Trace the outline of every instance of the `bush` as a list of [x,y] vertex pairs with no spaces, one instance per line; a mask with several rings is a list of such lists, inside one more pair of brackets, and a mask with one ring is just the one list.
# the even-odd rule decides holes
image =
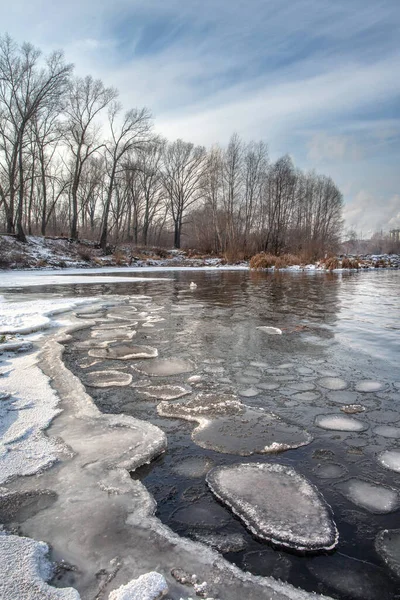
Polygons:
[[90,249],[86,247],[79,247],[77,250],[78,255],[83,261],[87,262],[91,262],[92,260],[92,253]]
[[328,258],[323,261],[326,269],[330,271],[335,270],[333,269],[338,269],[340,265],[339,262],[339,260],[335,257],[332,257]]
[[357,259],[351,259],[346,257],[342,259],[342,268],[345,269],[359,269],[360,267],[359,263]]
[[250,263],[250,269],[255,269],[255,270],[272,268],[276,263],[278,257],[268,253],[262,252],[255,255],[251,258]]
[[113,254],[113,259],[114,261],[117,266],[123,266],[127,265],[127,258],[125,254],[121,251],[120,250],[116,250]]

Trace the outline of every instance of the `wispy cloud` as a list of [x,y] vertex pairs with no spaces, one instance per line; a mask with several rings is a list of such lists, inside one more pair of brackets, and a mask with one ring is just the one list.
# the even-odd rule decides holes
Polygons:
[[62,4],[43,0],[15,0],[2,15],[3,28],[18,40],[27,39],[46,49],[62,46],[80,74],[90,72],[119,88],[125,106],[146,105],[154,112],[157,129],[170,138],[183,137],[204,144],[227,141],[234,130],[246,138],[265,139],[269,144],[272,157],[288,151],[302,168],[318,168],[332,175],[342,188],[347,204],[346,217],[349,222],[357,216],[372,228],[376,222],[375,204],[387,208],[387,224],[397,214],[394,199],[399,189],[400,130],[399,97],[400,53],[398,47],[400,16],[398,0],[297,0],[285,2],[281,0],[192,0],[186,3],[179,0],[75,0]]

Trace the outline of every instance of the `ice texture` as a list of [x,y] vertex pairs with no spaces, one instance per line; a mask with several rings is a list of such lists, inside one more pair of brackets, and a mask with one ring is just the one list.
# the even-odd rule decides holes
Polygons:
[[112,329],[92,329],[91,334],[92,338],[104,341],[125,340],[129,340],[133,338],[136,334],[135,330],[122,329],[118,328]]
[[239,390],[239,395],[241,395],[243,397],[253,397],[257,396],[260,392],[258,389],[254,388],[246,388],[248,389]]
[[384,530],[378,533],[375,543],[377,551],[396,575],[400,578],[400,529],[395,529],[391,530]]
[[103,388],[115,386],[125,386],[129,385],[132,381],[132,375],[127,373],[122,372],[115,370],[104,370],[100,371],[94,371],[87,373],[84,379],[85,384],[91,387],[99,388]]
[[393,512],[400,507],[400,497],[397,491],[391,488],[359,479],[353,478],[336,485],[336,487],[345,497],[355,504],[375,514],[385,514]]
[[267,334],[272,335],[282,335],[282,330],[278,328],[269,326],[258,326],[257,329]]
[[88,354],[92,357],[115,360],[130,360],[147,358],[150,359],[158,356],[158,349],[144,345],[137,345],[130,343],[125,343],[115,342],[108,345],[104,348],[96,348],[89,350]]
[[385,387],[384,386],[381,382],[368,380],[364,380],[356,383],[355,388],[356,391],[361,392],[377,392],[383,389]]
[[246,547],[246,542],[244,536],[238,533],[234,534],[221,534],[201,532],[194,532],[192,535],[193,539],[201,542],[224,554],[230,552],[238,552],[242,550]]
[[331,415],[318,415],[315,419],[315,423],[318,427],[329,430],[347,431],[354,432],[360,432],[366,430],[368,426],[359,420],[354,418],[343,415],[329,414]]
[[257,453],[274,453],[306,445],[312,441],[312,436],[307,432],[296,425],[289,423],[278,416],[259,409],[252,409],[243,405],[231,396],[204,394],[198,394],[195,398],[184,401],[173,403],[161,402],[156,409],[163,416],[185,419],[199,423],[192,433],[192,440],[201,447],[214,450],[223,453],[247,456]]
[[139,577],[111,592],[109,596],[109,600],[159,600],[168,594],[168,587],[164,576],[156,572],[150,572]]
[[235,513],[256,536],[282,546],[304,552],[332,549],[337,545],[339,535],[331,514],[330,508],[316,488],[292,468],[283,465],[263,463],[240,463],[235,465],[216,467],[207,474],[206,480],[213,493]]
[[169,401],[191,394],[191,390],[181,386],[167,385],[162,386],[147,386],[143,389],[139,389],[140,393],[151,398]]
[[225,508],[214,502],[203,500],[201,500],[180,508],[171,514],[171,519],[176,522],[182,524],[198,529],[205,529],[213,531],[216,528],[225,525],[229,522],[230,518],[229,512]]
[[159,377],[172,376],[193,371],[195,367],[191,361],[178,358],[166,358],[162,359],[152,360],[135,364],[135,369],[142,373],[152,377]]
[[379,462],[386,468],[396,472],[400,473],[400,450],[388,450],[381,453],[378,457]]
[[389,438],[398,439],[400,438],[400,427],[391,426],[387,425],[381,425],[376,427],[372,432],[383,437]]
[[335,391],[339,391],[344,390],[347,386],[347,382],[342,379],[338,377],[331,377],[327,376],[329,377],[323,377],[316,382],[320,385],[320,386],[329,390]]
[[49,549],[45,543],[14,535],[7,535],[0,532],[0,598],[7,600],[81,600],[78,592],[71,588],[58,589],[50,586],[46,583],[53,575],[52,565],[47,557]]

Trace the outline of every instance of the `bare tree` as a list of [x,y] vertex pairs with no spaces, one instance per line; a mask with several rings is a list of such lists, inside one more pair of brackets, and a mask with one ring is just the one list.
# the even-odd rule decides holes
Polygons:
[[186,213],[201,197],[202,181],[206,165],[206,152],[204,147],[200,146],[194,146],[194,144],[179,139],[166,146],[163,159],[162,173],[163,183],[168,200],[169,207],[174,226],[174,247],[180,249],[183,220]]
[[44,67],[39,63],[41,52],[30,44],[25,43],[20,48],[8,35],[0,39],[0,94],[1,114],[0,118],[2,137],[7,155],[9,183],[8,189],[9,199],[7,203],[8,220],[8,231],[14,231],[14,216],[15,200],[18,192],[18,200],[16,212],[16,223],[17,235],[21,241],[26,241],[23,225],[24,191],[24,153],[28,126],[33,119],[37,118],[49,107],[54,107],[58,106],[67,85],[73,66],[65,64],[62,52],[54,52],[44,61]]
[[71,225],[70,234],[73,239],[78,238],[78,191],[85,163],[105,145],[100,137],[101,126],[98,120],[99,114],[118,96],[118,92],[113,88],[105,88],[101,80],[96,80],[89,76],[83,78],[76,78],[71,81],[65,111],[67,118],[65,125],[65,133],[68,146],[72,155],[71,174]]
[[150,114],[147,109],[133,109],[127,112],[120,123],[118,117],[122,107],[118,103],[114,102],[110,105],[109,115],[110,139],[106,144],[106,159],[108,174],[108,185],[104,208],[100,241],[101,248],[106,252],[108,232],[108,219],[117,176],[122,167],[122,161],[130,154],[147,146],[151,140],[151,127]]

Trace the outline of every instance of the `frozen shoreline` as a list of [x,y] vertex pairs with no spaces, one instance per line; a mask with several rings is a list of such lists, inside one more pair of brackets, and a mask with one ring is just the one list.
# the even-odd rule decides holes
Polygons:
[[[151,570],[157,569],[166,577],[174,598],[194,596],[193,588],[183,587],[170,577],[171,569],[178,567],[208,583],[221,600],[237,600],[247,597],[254,599],[301,600],[318,597],[269,578],[256,577],[242,572],[209,548],[174,534],[154,516],[155,502],[142,484],[130,478],[128,472],[149,461],[165,449],[166,439],[161,430],[148,423],[129,417],[102,414],[97,409],[81,383],[65,366],[62,360],[63,342],[74,328],[86,327],[92,323],[63,317],[62,330],[35,342],[41,346],[40,351],[21,355],[3,354],[0,359],[7,372],[0,380],[2,390],[12,394],[12,415],[22,418],[18,426],[13,424],[14,432],[10,444],[30,442],[29,451],[36,461],[30,472],[39,471],[37,475],[16,478],[3,482],[3,490],[18,492],[52,490],[58,498],[50,507],[31,516],[24,524],[24,532],[34,539],[45,539],[52,544],[55,558],[79,565],[83,599],[93,597],[99,584],[95,573],[105,572],[104,591],[108,592]],[[79,598],[75,590],[42,587],[40,592],[28,583],[39,574],[42,579],[50,576],[51,571],[45,563],[43,546],[1,535],[2,559],[17,576],[22,563],[13,561],[33,552],[33,558],[26,559],[33,569],[27,568],[20,580],[12,578],[12,588],[4,590],[4,598]],[[51,314],[42,302],[43,318],[42,327],[52,327]],[[117,564],[113,537],[117,530],[122,537]],[[23,475],[26,462],[23,458],[9,475]],[[20,317],[14,324],[14,330],[28,331]],[[101,538],[102,552],[99,557],[95,550]],[[11,460],[12,450],[7,448],[6,459]],[[55,314],[68,307],[53,307]],[[21,596],[21,590],[29,590],[28,595]],[[40,316],[36,307],[35,318]]]

